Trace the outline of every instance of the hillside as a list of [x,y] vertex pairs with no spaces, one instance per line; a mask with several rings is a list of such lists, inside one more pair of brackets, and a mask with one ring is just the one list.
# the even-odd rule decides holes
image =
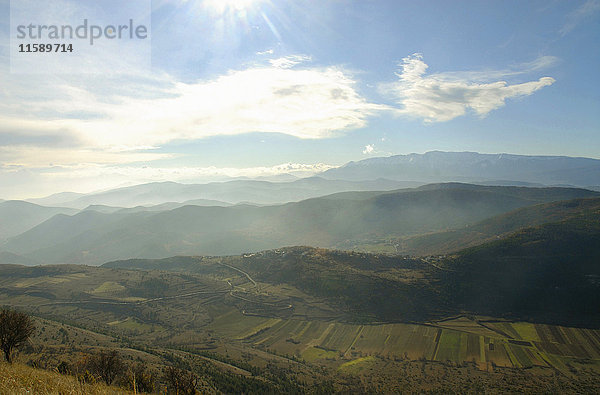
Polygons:
[[576,217],[584,217],[600,210],[600,199],[596,198],[576,199],[529,206],[490,218],[464,228],[406,238],[398,240],[397,253],[413,255],[438,255],[450,253],[469,247],[475,246],[485,242],[494,240],[523,228],[540,225],[549,222],[554,222]]
[[40,394],[61,394],[84,395],[125,394],[133,394],[133,392],[124,390],[120,388],[97,383],[97,384],[80,383],[75,377],[61,374],[56,372],[33,368],[29,366],[17,363],[12,364],[0,363],[0,393],[8,395],[29,393]]
[[521,230],[502,239],[458,252],[455,257],[448,258],[441,263],[448,271],[440,272],[445,294],[459,307],[482,314],[511,317],[540,322],[568,323],[572,325],[600,326],[600,220],[600,209],[584,216]]
[[459,228],[518,208],[551,201],[598,196],[597,192],[568,188],[489,187],[460,184],[441,184],[424,188],[399,190],[391,192],[353,192],[282,205],[261,207],[242,205],[227,207],[210,207],[188,206],[156,213],[151,211],[102,213],[88,210],[72,216],[59,215],[20,235],[9,240],[1,249],[20,255],[50,263],[86,263],[97,264],[111,260],[139,257],[148,258],[160,258],[175,255],[230,255],[294,245],[309,245],[319,247],[334,248],[347,244],[349,240],[365,240],[386,236],[408,236]]
[[355,321],[421,321],[440,318],[457,312],[441,301],[431,283],[430,266],[424,261],[387,256],[336,251],[306,247],[291,247],[240,256],[218,257],[176,257],[159,260],[148,260],[138,259],[110,262],[101,267],[130,269],[161,270],[183,273],[208,274],[217,272],[223,274],[228,273],[221,265],[228,265],[241,269],[258,282],[277,285],[284,284],[294,287],[315,298],[325,300],[348,319]]
[[569,185],[587,187],[600,185],[600,160],[587,158],[578,158],[558,156],[533,156],[502,154],[482,154],[474,152],[449,152],[434,151],[423,154],[395,155],[390,157],[372,158],[349,163],[341,167],[328,170],[319,175],[327,179],[364,180],[380,177],[399,180],[430,182],[468,182],[499,181],[500,185],[526,183],[549,185]]
[[138,268],[148,270],[172,270],[180,272],[205,273],[208,264],[227,264],[241,269],[258,281],[274,284],[289,284],[310,295],[326,299],[355,319],[386,321],[423,321],[463,312],[541,322],[600,327],[600,210],[591,214],[521,230],[503,239],[458,252],[455,256],[434,260],[430,258],[422,260],[388,256],[324,250],[304,247],[288,248],[235,257],[209,258],[173,258],[161,261],[133,260],[108,263],[104,267]]

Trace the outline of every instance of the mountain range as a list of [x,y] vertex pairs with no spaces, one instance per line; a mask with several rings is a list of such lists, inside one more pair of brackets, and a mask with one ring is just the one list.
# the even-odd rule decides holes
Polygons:
[[119,188],[101,192],[86,194],[66,194],[62,193],[39,199],[28,199],[29,202],[41,205],[49,205],[81,209],[94,205],[114,206],[124,208],[132,208],[138,206],[151,206],[169,203],[182,203],[206,206],[225,206],[242,203],[265,205],[297,201],[344,191],[391,190],[422,185],[424,183],[395,181],[378,178],[367,181],[328,180],[318,177],[311,177],[288,182],[275,182],[256,180],[239,180],[201,184],[184,184],[173,182],[159,182]]
[[528,185],[565,185],[585,187],[600,187],[600,160],[596,159],[559,156],[531,156],[507,154],[482,154],[474,152],[449,152],[433,151],[422,154],[397,155],[386,157],[372,158],[348,163],[343,166],[325,171],[319,175],[326,179],[365,180],[381,177],[394,180],[419,181],[424,183],[457,181],[474,183],[489,182]]
[[184,184],[173,182],[158,182],[118,188],[94,193],[61,192],[44,198],[27,199],[28,202],[46,206],[56,206],[83,209],[92,205],[101,205],[128,208],[139,206],[153,206],[168,203],[183,203],[199,205],[227,205],[245,203],[264,205],[291,202],[347,191],[380,191],[414,187],[430,183],[460,182],[487,185],[522,186],[573,186],[600,189],[600,160],[588,158],[578,158],[558,156],[532,156],[505,154],[483,154],[471,152],[449,152],[433,151],[422,154],[414,154],[372,158],[346,164],[320,173],[313,177],[301,178],[280,176],[273,180],[256,179],[252,180],[243,179],[203,184]]
[[[295,245],[391,252],[416,255],[445,254],[488,241],[527,226],[540,225],[551,219],[564,220],[594,205],[599,193],[592,190],[600,183],[600,160],[581,158],[434,151],[423,154],[398,155],[384,158],[371,158],[328,170],[316,176],[302,179],[282,177],[286,181],[244,180],[198,184],[163,182],[138,185],[87,194],[64,192],[44,198],[25,201],[0,201],[0,250],[3,260],[12,262],[79,263],[100,264],[108,260],[137,257],[160,258],[178,254],[199,254],[212,255],[235,254]],[[587,185],[588,189],[544,185]],[[471,184],[455,181],[468,180]]]
[[389,192],[348,192],[286,204],[260,207],[248,205],[202,207],[190,205],[162,211],[144,211],[118,210],[113,212],[85,210],[73,215],[59,214],[19,235],[8,239],[0,248],[5,251],[47,263],[77,263],[100,264],[109,260],[138,257],[147,258],[159,258],[182,254],[201,255],[229,255],[295,245],[306,245],[335,248],[352,241],[359,243],[374,239],[413,236],[461,228],[494,216],[520,208],[537,204],[571,199],[599,197],[600,193],[577,188],[548,188],[498,187],[454,183],[428,185],[414,189],[402,189]]

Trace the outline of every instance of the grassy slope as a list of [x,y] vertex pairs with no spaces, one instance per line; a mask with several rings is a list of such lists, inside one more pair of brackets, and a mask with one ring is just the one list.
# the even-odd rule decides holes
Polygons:
[[0,393],[6,395],[31,393],[44,395],[49,394],[79,394],[83,395],[118,394],[129,394],[133,393],[116,387],[108,386],[99,383],[95,384],[81,384],[75,377],[61,374],[55,372],[37,369],[19,363],[9,364],[0,361]]

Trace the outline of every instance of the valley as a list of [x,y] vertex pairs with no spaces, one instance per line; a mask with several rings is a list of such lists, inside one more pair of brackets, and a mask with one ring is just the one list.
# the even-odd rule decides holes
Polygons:
[[[441,379],[451,372],[463,371],[485,389],[497,374],[517,376],[514,383],[492,388],[525,388],[538,380],[547,382],[551,376],[559,389],[593,388],[600,370],[600,335],[597,302],[583,300],[597,295],[597,284],[592,286],[593,295],[576,294],[570,303],[587,306],[588,326],[577,327],[559,323],[572,319],[547,314],[528,322],[529,309],[504,309],[504,317],[481,314],[491,307],[500,313],[500,307],[482,303],[466,304],[463,295],[454,296],[446,292],[472,273],[471,255],[486,249],[502,249],[494,242],[474,250],[465,250],[451,257],[436,260],[376,255],[300,247],[287,248],[227,257],[176,257],[158,260],[137,259],[111,262],[99,267],[68,265],[26,267],[11,265],[0,265],[0,304],[27,310],[47,327],[61,328],[62,336],[38,334],[29,351],[49,365],[101,347],[119,348],[123,354],[146,361],[151,366],[160,366],[173,358],[192,367],[200,360],[208,380],[220,389],[215,372],[240,381],[264,380],[275,389],[284,384],[269,376],[276,365],[285,370],[283,377],[299,389],[308,389],[325,382],[340,391],[358,385],[367,390],[397,391],[408,384],[416,388],[441,390],[451,382]],[[530,234],[545,235],[545,226],[515,234],[502,243],[514,246],[509,255],[526,257]],[[553,242],[570,233],[572,222],[564,221],[553,231]],[[598,243],[588,244],[580,237],[584,257],[598,253]],[[571,266],[585,278],[598,275],[596,267]],[[485,289],[473,288],[467,298],[483,301],[489,296]],[[509,291],[498,287],[490,291],[497,297],[510,298],[511,292],[523,292],[514,286]],[[541,274],[538,279],[548,288],[554,280]],[[581,229],[595,236],[594,225]],[[548,313],[549,307],[541,307],[537,310]]]
[[[145,211],[90,208],[70,215],[60,213],[5,243],[0,266],[0,305],[28,312],[36,320],[37,331],[19,357],[24,362],[51,370],[61,363],[72,365],[101,350],[117,350],[126,361],[141,362],[156,373],[170,365],[194,372],[208,392],[344,392],[358,388],[360,392],[398,392],[407,387],[423,391],[446,391],[464,387],[496,392],[534,390],[540,385],[557,392],[594,392],[600,375],[600,268],[600,198],[597,192],[574,188],[538,188],[485,186],[451,183],[392,191],[345,192],[277,206],[186,206]],[[248,244],[240,254],[184,254],[191,251],[230,251],[237,235],[244,233],[278,248],[258,249],[262,244]],[[156,246],[177,240],[181,243],[159,251]]]

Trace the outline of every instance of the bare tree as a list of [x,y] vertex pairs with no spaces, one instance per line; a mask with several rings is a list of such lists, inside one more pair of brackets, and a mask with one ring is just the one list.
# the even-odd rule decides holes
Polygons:
[[100,377],[107,385],[111,385],[115,378],[123,370],[123,363],[117,351],[113,350],[114,351],[102,351],[92,356],[89,360],[89,368],[92,373]]
[[0,310],[0,346],[7,362],[12,363],[12,359],[14,350],[24,344],[34,332],[35,326],[29,316],[24,313],[7,309]]
[[153,371],[148,370],[142,363],[137,363],[130,366],[122,377],[120,385],[128,389],[133,389],[134,393],[152,393],[155,389],[156,377]]
[[172,366],[167,366],[163,372],[163,378],[167,381],[169,393],[174,393],[178,395],[191,395],[196,394],[196,388],[198,384],[198,378],[191,372],[182,370]]

